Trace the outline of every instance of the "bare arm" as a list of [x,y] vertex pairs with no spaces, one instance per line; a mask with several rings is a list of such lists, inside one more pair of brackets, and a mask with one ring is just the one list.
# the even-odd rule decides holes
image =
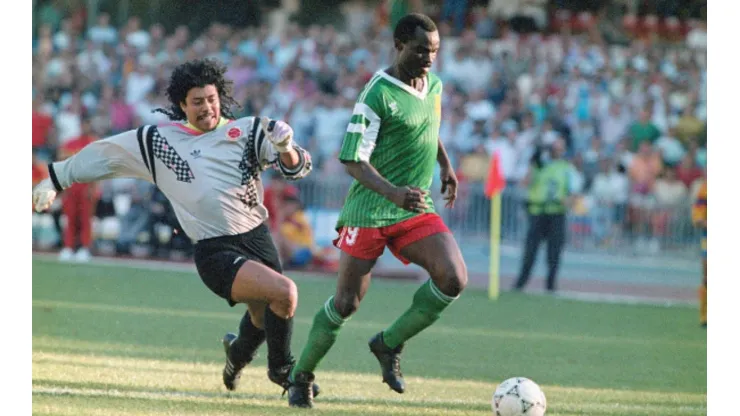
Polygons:
[[344,162],[346,172],[355,179],[363,186],[381,195],[387,199],[392,200],[393,193],[396,191],[396,187],[378,173],[376,169],[366,161],[353,162],[349,161]]
[[363,186],[381,195],[398,206],[406,210],[416,212],[424,212],[428,207],[425,202],[425,197],[427,192],[417,188],[411,188],[407,186],[397,187],[381,176],[373,166],[369,162],[363,161],[343,161],[346,171]]
[[451,168],[451,163],[443,143],[440,138],[438,140],[438,151],[437,160],[439,164],[442,169],[447,169]]
[[449,208],[453,208],[457,196],[458,180],[441,139],[438,139],[438,151],[437,160],[440,166],[441,170],[440,174],[442,183],[441,192],[444,196],[444,199],[447,201],[446,206]]

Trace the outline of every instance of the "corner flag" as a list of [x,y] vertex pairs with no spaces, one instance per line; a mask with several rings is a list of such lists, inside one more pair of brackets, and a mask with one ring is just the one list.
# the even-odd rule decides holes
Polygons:
[[499,295],[500,249],[501,209],[501,193],[505,188],[506,184],[505,179],[501,170],[499,153],[495,151],[490,163],[488,175],[484,187],[484,192],[487,198],[491,199],[490,228],[490,245],[489,288],[489,299],[497,299]]

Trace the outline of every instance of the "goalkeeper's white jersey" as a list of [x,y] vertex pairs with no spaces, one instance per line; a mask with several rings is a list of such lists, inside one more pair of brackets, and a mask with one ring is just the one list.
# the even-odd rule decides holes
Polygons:
[[304,178],[311,170],[311,160],[308,152],[296,145],[300,158],[300,165],[290,170],[280,163],[279,153],[268,139],[260,124],[260,117],[245,117],[224,124],[210,132],[202,133],[181,123],[172,123],[158,126],[148,125],[91,143],[71,158],[48,165],[50,177],[58,191],[77,183],[87,183],[105,179],[125,177],[143,179],[155,184],[170,201],[184,232],[192,239],[197,241],[214,237],[245,233],[263,223],[268,215],[263,202],[263,189],[259,174],[270,166],[279,170],[286,179]]

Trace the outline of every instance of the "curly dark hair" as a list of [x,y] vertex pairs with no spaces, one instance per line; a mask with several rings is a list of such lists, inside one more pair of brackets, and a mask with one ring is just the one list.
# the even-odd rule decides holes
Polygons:
[[397,23],[393,34],[394,38],[399,40],[404,44],[414,38],[417,27],[420,27],[427,32],[433,32],[438,30],[436,25],[432,19],[426,15],[418,13],[413,13],[403,16]]
[[165,114],[172,120],[186,120],[186,115],[179,105],[185,102],[188,92],[193,88],[202,88],[208,85],[214,85],[218,91],[220,102],[220,112],[222,117],[233,119],[235,118],[231,112],[230,107],[240,105],[229,95],[233,82],[225,78],[226,67],[218,61],[210,59],[199,59],[186,62],[176,67],[172,73],[166,93],[171,104],[169,109],[159,108],[153,111]]

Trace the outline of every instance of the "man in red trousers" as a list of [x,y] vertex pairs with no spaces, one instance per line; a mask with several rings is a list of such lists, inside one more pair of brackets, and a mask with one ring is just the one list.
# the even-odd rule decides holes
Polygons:
[[[63,237],[63,248],[60,253],[60,260],[67,261],[76,260],[82,262],[89,261],[92,238],[91,224],[94,213],[95,185],[78,183],[73,185],[63,193],[62,210],[67,219]],[[83,120],[81,126],[82,132],[80,136],[65,143],[60,150],[60,161],[69,158],[86,146],[96,140],[89,120]],[[79,249],[75,251],[79,244]]]

